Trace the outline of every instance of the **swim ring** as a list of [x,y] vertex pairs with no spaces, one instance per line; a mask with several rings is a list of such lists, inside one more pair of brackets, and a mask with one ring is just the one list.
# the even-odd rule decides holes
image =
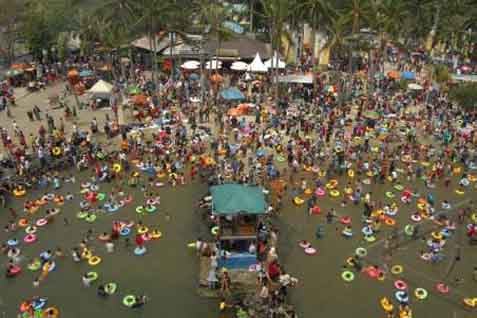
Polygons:
[[346,282],[350,282],[354,280],[355,276],[353,272],[349,271],[344,271],[341,275],[342,279]]
[[92,266],[96,266],[97,265],[101,262],[101,258],[98,256],[93,256],[88,259],[88,264]]
[[147,251],[145,246],[139,247],[138,245],[134,250],[134,254],[137,256],[141,256],[145,254],[146,252]]
[[132,295],[128,295],[124,297],[122,302],[125,306],[130,308],[131,307],[136,303],[136,297]]

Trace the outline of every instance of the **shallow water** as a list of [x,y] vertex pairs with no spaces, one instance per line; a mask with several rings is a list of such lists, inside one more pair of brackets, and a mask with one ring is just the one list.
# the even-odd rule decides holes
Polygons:
[[[94,242],[95,253],[103,258],[102,263],[94,268],[84,263],[73,263],[68,250],[79,242],[90,228],[97,234],[110,230],[112,220],[140,220],[134,208],[141,203],[142,193],[138,188],[127,188],[126,192],[134,194],[136,201],[112,215],[101,215],[95,223],[89,224],[75,217],[78,207],[79,197],[63,206],[61,214],[56,217],[55,222],[38,231],[39,242],[23,248],[24,265],[43,250],[61,247],[68,256],[56,262],[58,266],[36,290],[31,285],[38,273],[33,273],[24,268],[24,272],[15,279],[0,278],[0,311],[6,317],[14,317],[21,301],[36,294],[48,298],[48,305],[59,307],[63,317],[73,318],[86,317],[225,317],[218,310],[217,300],[200,298],[196,293],[198,269],[198,262],[194,252],[186,248],[186,244],[207,233],[199,215],[195,213],[194,204],[206,191],[206,187],[199,183],[175,188],[165,187],[157,189],[162,199],[157,213],[143,216],[143,222],[151,228],[158,228],[164,233],[162,239],[148,243],[148,253],[140,258],[132,254],[132,247],[126,248],[123,240],[117,241],[115,254],[107,254],[103,245],[98,241]],[[344,283],[340,277],[344,260],[351,255],[358,246],[369,246],[361,240],[359,219],[363,209],[350,205],[344,208],[340,207],[338,199],[324,197],[318,201],[322,211],[321,216],[308,216],[305,212],[305,205],[297,207],[288,202],[276,221],[280,229],[280,243],[279,254],[288,272],[300,279],[299,285],[291,291],[291,300],[296,306],[301,317],[346,317],[350,316],[367,317],[380,317],[385,316],[379,305],[380,298],[386,296],[395,303],[392,284],[395,278],[390,275],[382,283],[358,274],[352,283]],[[477,288],[471,277],[471,269],[477,262],[477,253],[463,241],[462,258],[447,278],[453,280],[456,276],[464,278],[464,282],[445,297],[434,292],[434,283],[445,278],[450,266],[449,260],[453,257],[456,236],[448,242],[446,249],[449,258],[437,266],[422,262],[417,256],[423,245],[420,241],[408,243],[396,251],[390,264],[400,264],[404,266],[402,278],[409,283],[412,291],[417,287],[425,287],[430,293],[428,300],[418,301],[412,298],[411,304],[415,317],[475,317],[475,312],[466,311],[460,304],[462,296],[476,296]],[[339,224],[325,225],[325,237],[319,241],[313,237],[318,224],[324,224],[324,215],[329,207],[335,207],[339,214],[353,216],[354,239],[344,239],[336,229],[342,230]],[[116,282],[119,286],[118,292],[107,299],[101,299],[96,294],[97,283],[88,289],[82,286],[81,277],[84,273],[92,270],[98,271],[101,282]],[[151,300],[141,309],[128,309],[120,303],[126,294],[146,294]],[[468,190],[465,196],[458,196],[452,191],[443,188],[433,191],[437,202],[447,197],[453,205],[471,197],[475,190]],[[397,219],[400,226],[409,223],[409,214],[415,210],[415,203],[408,206],[399,203],[400,211]],[[318,250],[318,255],[306,256],[296,243],[303,238],[309,239]],[[369,249],[369,262],[381,265],[382,245]],[[389,188],[389,184],[366,187],[377,198],[382,197]],[[79,190],[79,181],[74,185],[67,184],[61,189],[62,193]],[[0,216],[1,225],[9,221],[9,212],[4,210]],[[0,238],[2,242],[13,236],[1,231]],[[100,192],[111,190],[111,185],[102,185]],[[63,225],[63,217],[69,218],[70,226]],[[45,207],[36,212],[35,217],[44,214]],[[378,239],[391,229],[384,227]],[[22,239],[24,235],[20,230],[15,237]],[[170,221],[165,220],[166,211],[171,217]],[[6,263],[6,256],[1,256],[2,263]],[[340,188],[346,180],[340,178]],[[17,211],[22,211],[17,201]]]

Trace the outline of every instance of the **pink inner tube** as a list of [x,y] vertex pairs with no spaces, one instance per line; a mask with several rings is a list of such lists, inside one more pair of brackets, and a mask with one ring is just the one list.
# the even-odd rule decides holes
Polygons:
[[141,235],[142,239],[145,241],[150,241],[151,239],[151,235],[149,233],[145,233]]
[[85,196],[85,198],[86,200],[91,202],[95,202],[97,198],[97,194],[94,192],[88,192]]
[[436,285],[436,289],[439,293],[444,294],[448,294],[450,290],[449,286],[443,283],[439,283],[437,284]]
[[420,222],[422,220],[421,216],[420,216],[416,214],[412,214],[411,216],[411,220],[415,222]]
[[400,280],[398,280],[394,282],[394,287],[399,290],[406,290],[408,286],[407,285],[404,281]]
[[324,189],[320,187],[321,188],[319,188],[315,191],[315,195],[319,197],[321,197],[325,195],[325,193]]
[[316,206],[312,208],[311,213],[317,215],[315,214],[320,214],[321,210],[318,206]]
[[346,225],[352,224],[351,223],[351,217],[348,216],[344,216],[340,218],[340,223]]
[[21,271],[21,267],[17,265],[14,265],[9,271],[11,276],[12,275],[16,275],[20,273]]
[[431,254],[429,253],[424,253],[421,255],[421,259],[426,260],[424,261],[429,261],[431,258]]
[[309,255],[313,255],[316,254],[317,250],[316,252],[316,249],[310,246],[310,247],[304,249],[305,254]]
[[24,242],[28,244],[34,243],[37,239],[36,235],[34,234],[29,234],[24,237]]
[[300,247],[305,249],[306,248],[310,247],[311,245],[312,244],[307,241],[300,241],[299,244]]
[[379,271],[374,268],[368,268],[366,271],[369,277],[374,278],[378,277]]
[[41,218],[36,221],[36,226],[40,227],[45,225],[49,222],[44,218]]

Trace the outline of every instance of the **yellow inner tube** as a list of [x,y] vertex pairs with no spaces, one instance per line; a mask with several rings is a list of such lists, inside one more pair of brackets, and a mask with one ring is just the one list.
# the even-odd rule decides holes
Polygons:
[[352,194],[353,193],[353,189],[350,187],[345,187],[344,192],[347,194]]
[[26,190],[24,189],[16,189],[12,191],[14,192],[13,193],[15,197],[20,197],[25,195],[26,194]]
[[477,176],[473,175],[468,175],[468,180],[472,182],[476,182],[477,180]]
[[477,298],[464,298],[463,301],[465,305],[473,308],[477,306]]
[[298,205],[302,205],[304,202],[304,200],[299,197],[295,197],[293,200],[294,204]]
[[148,232],[148,228],[144,226],[141,227],[136,231],[140,234],[144,234]]
[[443,238],[442,234],[438,232],[432,232],[432,234],[431,234],[434,239],[438,240],[442,240]]
[[456,188],[455,193],[459,195],[463,195],[465,192],[465,191],[458,189],[457,190]]
[[116,162],[113,166],[113,168],[112,168],[114,172],[119,173],[122,169],[121,165],[117,163]]
[[157,230],[153,230],[151,233],[151,238],[154,239],[158,239],[162,237],[162,233],[161,232]]
[[97,256],[93,256],[89,258],[88,263],[89,265],[93,266],[97,265],[101,262],[101,258]]
[[340,194],[341,193],[337,190],[331,190],[330,192],[330,196],[334,197],[338,197]]
[[90,259],[92,256],[92,254],[90,250],[86,249],[85,249],[81,255],[82,258],[85,259]]
[[380,300],[380,303],[383,309],[387,312],[392,312],[394,308],[393,304],[388,300],[389,299],[385,297]]
[[353,170],[351,169],[349,170],[348,171],[348,176],[351,178],[353,178],[355,174]]
[[54,147],[52,151],[53,155],[58,156],[61,154],[61,149],[58,147]]
[[59,316],[59,310],[55,307],[49,307],[43,311],[43,317],[51,318],[55,318]]
[[391,273],[395,275],[401,274],[403,271],[403,266],[399,265],[395,265],[391,267]]
[[304,193],[308,195],[312,194],[312,190],[310,188],[306,188],[308,189],[305,189]]

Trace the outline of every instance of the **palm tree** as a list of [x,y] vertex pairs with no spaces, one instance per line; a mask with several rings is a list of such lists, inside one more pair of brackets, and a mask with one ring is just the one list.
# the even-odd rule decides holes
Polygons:
[[263,9],[262,17],[267,21],[270,40],[272,48],[272,62],[273,81],[275,89],[275,99],[278,98],[278,80],[277,65],[273,65],[276,61],[275,56],[282,49],[284,37],[291,43],[291,37],[288,31],[289,23],[290,19],[294,13],[296,6],[296,0],[261,0],[261,4]]

